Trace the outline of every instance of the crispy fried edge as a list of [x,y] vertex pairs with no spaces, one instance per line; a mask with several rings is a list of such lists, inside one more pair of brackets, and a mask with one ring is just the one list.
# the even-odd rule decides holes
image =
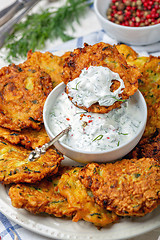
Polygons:
[[[153,195],[153,186],[158,183],[155,181],[160,181],[160,168],[159,170],[160,164],[158,160],[146,158],[141,159],[130,159],[132,160],[125,159],[118,161],[114,163],[102,164],[93,163],[89,164],[81,170],[80,175],[79,173],[79,178],[85,186],[91,190],[97,203],[108,210],[114,211],[117,215],[124,216],[143,216],[148,213],[154,210],[160,203],[160,192],[158,189]],[[146,177],[148,176],[148,180],[150,184],[153,183],[151,188],[148,183],[147,188],[147,192],[145,188],[143,189],[139,188],[144,192],[142,192],[143,196],[140,196],[138,189],[138,184],[134,186],[134,178],[133,181],[133,187],[132,185],[133,194],[135,194],[135,202],[136,206],[132,207],[131,205],[127,205],[127,201],[131,202],[127,197],[126,192],[128,194],[126,189],[126,185],[124,181],[123,183],[124,178],[126,182],[130,181],[132,176],[130,174],[138,162],[139,166],[148,166],[148,175],[146,173]],[[136,169],[135,173],[135,179],[140,181],[141,177],[140,169]],[[119,186],[125,189],[122,197],[121,192],[114,192],[117,187]],[[111,175],[105,175],[105,180],[103,180],[102,173],[106,165],[107,167],[107,172]],[[139,196],[142,201],[141,205],[137,205],[136,200]],[[111,186],[106,185],[110,183],[110,178],[114,178]],[[156,175],[157,179],[152,179],[153,171]],[[119,177],[115,178],[118,173]],[[119,199],[122,204],[118,203]],[[111,196],[110,190],[113,194]],[[119,180],[121,182],[116,182]],[[116,197],[118,193],[118,198]],[[128,170],[125,168],[128,167]],[[119,175],[122,173],[122,176]]]
[[[113,46],[101,42],[92,46],[90,45],[85,44],[84,48],[80,48],[76,49],[72,52],[71,51],[70,57],[66,58],[66,62],[64,65],[64,70],[62,76],[62,80],[63,80],[65,84],[72,80],[80,75],[82,69],[91,65],[95,66],[96,64],[101,65],[105,67],[109,67],[112,71],[119,73],[120,77],[124,80],[125,84],[129,84],[132,88],[132,90],[128,96],[128,94],[126,90],[129,86],[126,86],[122,94],[122,100],[129,98],[129,96],[133,95],[137,90],[138,88],[138,78],[140,77],[140,73],[136,67],[130,66],[126,63],[124,56],[119,53],[115,46]],[[104,106],[99,106],[99,104],[93,104],[91,107],[87,108],[83,106],[79,106],[73,102],[75,105],[89,112],[104,113],[106,113],[110,111],[114,108],[120,107],[123,101],[122,102],[118,101],[113,104],[113,105],[108,107]],[[93,61],[90,61],[91,57],[88,59],[84,58],[86,59],[82,62],[83,67],[80,68],[77,62],[77,58],[82,54],[89,54],[93,56],[97,49],[101,55],[101,59],[100,60],[97,56],[97,62]],[[113,58],[113,54],[116,60],[117,60],[121,67],[121,73],[114,65],[116,64],[110,64],[106,61],[105,60],[106,57],[111,57],[111,54]],[[124,72],[129,75],[127,81]],[[68,95],[68,89],[66,86],[66,92]],[[69,96],[69,98],[72,102],[72,97]],[[134,80],[134,75],[136,75],[136,77]],[[93,50],[95,47],[95,51],[90,51]],[[108,52],[109,49],[109,54]]]

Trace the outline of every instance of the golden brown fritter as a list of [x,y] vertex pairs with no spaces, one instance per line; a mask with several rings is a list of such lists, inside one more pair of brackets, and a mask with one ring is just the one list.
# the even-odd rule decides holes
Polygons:
[[73,221],[77,222],[78,220],[83,219],[86,221],[91,222],[95,225],[101,227],[103,227],[117,220],[119,218],[114,213],[107,211],[94,202],[94,199],[92,194],[90,190],[87,190],[78,178],[78,175],[81,168],[80,167],[76,167],[74,168],[68,172],[63,174],[57,186],[60,192],[60,194],[64,196],[67,200],[71,208],[75,209],[76,210],[76,214],[73,219]]
[[24,129],[21,131],[12,131],[12,130],[0,127],[0,138],[3,138],[13,144],[20,144],[24,146],[25,148],[30,149],[34,149],[37,147],[39,147],[46,143],[50,140],[46,132],[43,123],[40,130],[37,130],[29,128]]
[[61,174],[65,172],[66,168],[61,168],[59,172],[55,175],[49,178],[46,178],[41,181],[34,184],[21,184],[13,185],[9,190],[9,195],[11,199],[12,205],[17,208],[23,208],[34,214],[45,213],[51,214],[56,216],[57,217],[68,216],[72,216],[74,213],[75,209],[71,208],[68,203],[64,197],[60,195],[60,193],[56,191],[55,187],[56,187],[58,182],[61,175]]
[[117,45],[116,46],[116,47],[119,52],[120,53],[124,56],[127,62],[127,64],[131,65],[132,66],[134,65],[140,69],[143,68],[143,67],[145,63],[148,59],[148,57],[143,57],[145,56],[139,57],[137,52],[136,52],[130,47],[124,44],[119,44]]
[[95,163],[89,164],[80,171],[79,177],[84,185],[91,190],[97,203],[108,210],[114,211],[117,215],[124,216],[143,216],[148,213],[155,209],[160,202],[160,163],[156,160],[152,158],[142,158],[140,159],[133,159],[129,160],[125,159],[112,164],[103,164],[99,165]]
[[139,88],[144,96],[147,103],[148,111],[148,118],[147,125],[145,131],[144,136],[139,143],[127,157],[132,158],[140,158],[144,157],[160,159],[160,96],[160,58],[154,57],[153,56],[147,57],[139,57],[137,53],[133,49],[128,46],[122,44],[116,46],[119,52],[124,55],[128,64],[134,65],[138,67],[142,74],[141,78],[139,80]]
[[142,93],[146,101],[148,110],[148,115],[147,124],[144,135],[149,137],[151,135],[155,132],[157,128],[160,128],[160,57],[155,57],[151,56],[147,57],[139,57],[133,49],[128,46],[124,45],[118,45],[116,46],[119,52],[124,55],[128,64],[134,66],[138,67],[141,73],[141,77],[139,79],[139,89]]
[[0,71],[0,126],[8,128],[12,130],[20,131],[22,129],[29,127],[36,129],[40,129],[40,125],[43,121],[43,109],[44,103],[48,95],[52,89],[52,84],[50,76],[46,73],[36,66],[30,66],[23,64],[16,65],[12,64],[12,65],[7,67],[3,67]]
[[160,58],[150,56],[147,61],[144,65],[142,71],[142,76],[139,82],[139,88],[143,95],[145,99],[147,104],[148,112],[147,125],[145,131],[145,136],[149,136],[153,134],[156,130],[158,128],[160,128]]
[[62,78],[63,67],[66,55],[68,55],[68,53],[66,53],[62,56],[56,56],[49,52],[42,53],[38,51],[34,52],[34,53],[30,50],[27,55],[27,59],[25,63],[33,66],[37,65],[43,70],[50,75],[52,82],[53,88],[57,86],[58,84],[62,82],[61,76]]
[[150,158],[154,158],[158,160],[160,160],[160,129],[157,129],[154,134],[153,134],[149,137],[143,137],[138,144],[128,155],[129,158],[143,158],[141,157]]
[[[70,57],[66,58],[66,62],[64,65],[64,69],[63,73],[62,78],[65,84],[73,80],[79,76],[84,68],[88,68],[90,66],[100,66],[107,67],[114,72],[118,73],[123,80],[125,85],[123,92],[119,96],[122,100],[127,99],[131,96],[137,91],[138,87],[138,78],[140,77],[140,73],[136,67],[129,66],[126,61],[123,55],[119,53],[115,46],[112,46],[108,44],[100,42],[92,46],[85,44],[84,48],[79,48],[70,53]],[[104,106],[100,106],[96,103],[92,105],[88,108],[79,106],[78,107],[82,108],[90,112],[106,113],[115,108],[119,107],[123,101],[116,101],[113,105],[108,107]],[[113,79],[113,83],[111,87],[111,91],[115,91],[119,86],[119,82]],[[68,94],[68,90],[66,87],[66,91]],[[70,100],[73,99],[69,96]]]
[[47,150],[47,152],[39,158],[38,157],[35,161],[29,162],[28,158],[30,151],[26,150],[25,148],[16,146],[11,144],[4,140],[0,139],[0,181],[4,183],[4,184],[17,183],[23,182],[32,183],[39,181],[48,175],[55,174],[58,170],[60,163],[63,159],[62,155],[55,150],[51,148]]

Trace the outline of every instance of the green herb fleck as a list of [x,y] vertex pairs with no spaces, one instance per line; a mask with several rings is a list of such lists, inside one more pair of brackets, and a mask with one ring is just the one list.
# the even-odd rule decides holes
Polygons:
[[95,216],[95,215],[99,218],[101,218],[101,214],[99,213],[93,213],[89,215],[91,216]]
[[85,114],[87,112],[78,112],[75,114]]
[[57,200],[50,202],[53,204],[60,203],[64,202],[64,200],[60,200],[56,201]]
[[126,59],[130,56],[130,52],[128,55],[127,53]]
[[137,173],[134,174],[135,178],[137,178],[141,176],[141,174]]
[[78,86],[80,82],[80,80],[76,85],[76,87],[71,89],[78,90]]
[[37,186],[33,187],[32,186],[29,188],[35,191],[36,190],[42,193],[43,191],[42,192],[41,188],[35,187]]
[[103,138],[103,135],[98,135],[97,137],[93,139],[93,141],[100,140]]
[[127,100],[125,99],[119,99],[114,96],[111,97],[117,101],[121,102],[125,102]]
[[119,135],[128,135],[128,133],[124,133],[118,132]]
[[92,198],[93,197],[93,193],[91,191],[87,191],[88,196]]

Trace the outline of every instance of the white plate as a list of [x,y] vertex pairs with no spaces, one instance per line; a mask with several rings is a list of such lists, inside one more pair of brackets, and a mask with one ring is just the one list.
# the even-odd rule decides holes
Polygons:
[[[118,240],[125,239],[137,236],[152,230],[160,226],[160,206],[151,213],[146,215],[145,217],[131,217],[133,218],[125,217],[117,223],[111,224],[99,230],[92,224],[82,220],[76,223],[70,220],[66,219],[53,217],[48,215],[34,215],[25,210],[12,207],[10,199],[8,195],[8,188],[0,184],[0,211],[7,217],[23,227],[31,231],[39,234],[46,237],[54,238],[64,240],[70,239],[75,240]],[[72,161],[66,158],[63,162],[67,165],[77,165]]]
[[[67,219],[53,217],[48,215],[34,215],[25,210],[21,209],[16,209],[11,205],[11,201],[8,195],[8,188],[1,184],[0,185],[0,211],[7,217],[21,226],[31,231],[46,237],[62,240],[97,240],[123,240],[137,236],[143,234],[159,227],[160,227],[160,206],[151,213],[146,215],[145,217],[135,217],[131,218],[127,217],[123,218],[117,223],[111,224],[99,230],[92,224],[82,220],[77,223]],[[79,165],[79,164],[67,158],[63,162],[64,165]],[[65,51],[60,51],[53,54],[62,55]]]

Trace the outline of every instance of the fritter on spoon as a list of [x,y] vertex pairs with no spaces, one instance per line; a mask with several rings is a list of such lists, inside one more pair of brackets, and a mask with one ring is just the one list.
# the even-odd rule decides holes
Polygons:
[[[66,58],[66,63],[65,63],[63,72],[62,79],[66,85],[71,81],[79,77],[83,69],[88,68],[91,66],[97,66],[108,67],[112,71],[119,74],[120,78],[123,80],[125,87],[122,92],[119,96],[122,101],[117,101],[110,106],[101,106],[97,103],[92,104],[90,107],[86,108],[85,106],[81,106],[73,102],[73,98],[70,94],[68,87],[66,87],[66,92],[69,96],[70,100],[77,106],[81,108],[90,112],[102,113],[106,113],[115,108],[119,107],[123,101],[127,99],[131,96],[137,91],[138,87],[138,78],[140,77],[140,73],[136,67],[129,66],[126,62],[125,57],[119,53],[115,46],[112,46],[108,44],[102,42],[96,44],[92,46],[85,44],[84,48],[79,48],[70,53],[70,57]],[[119,88],[119,81],[113,79],[111,87],[111,91],[113,92]]]

